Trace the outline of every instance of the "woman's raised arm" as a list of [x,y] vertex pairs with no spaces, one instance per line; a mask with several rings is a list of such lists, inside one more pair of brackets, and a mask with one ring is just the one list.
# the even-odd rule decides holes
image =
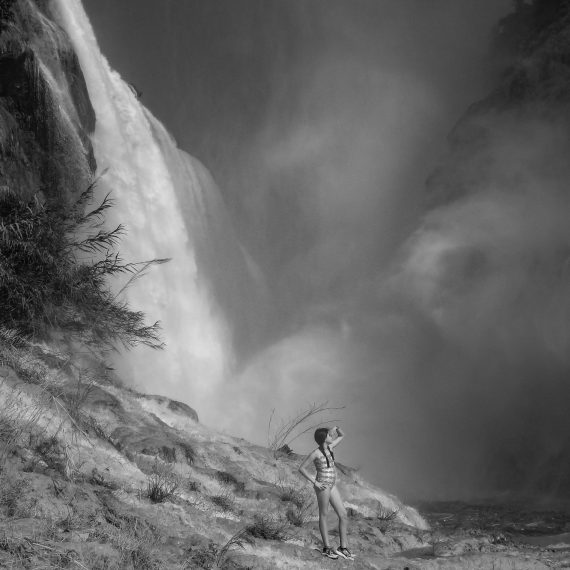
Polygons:
[[337,434],[337,436],[335,440],[328,446],[331,448],[333,448],[337,446],[343,438],[344,438],[345,434],[338,426],[334,426],[333,430],[336,430]]

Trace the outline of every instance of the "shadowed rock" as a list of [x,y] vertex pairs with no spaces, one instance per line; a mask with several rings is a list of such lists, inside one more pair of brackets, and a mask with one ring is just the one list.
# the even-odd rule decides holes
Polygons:
[[[64,30],[50,19],[51,15],[44,3],[36,3],[34,9],[29,2],[2,2],[0,36],[0,186],[5,191],[12,191],[28,199],[41,191],[46,198],[67,199],[87,188],[96,169],[96,164],[89,135],[94,130],[96,118],[77,57]],[[70,94],[70,101],[62,96],[65,91]]]

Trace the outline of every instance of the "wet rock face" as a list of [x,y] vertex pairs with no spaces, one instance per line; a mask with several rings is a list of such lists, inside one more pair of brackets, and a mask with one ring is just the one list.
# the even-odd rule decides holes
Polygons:
[[193,408],[186,404],[163,396],[153,395],[141,395],[140,398],[151,402],[155,402],[161,406],[165,407],[169,410],[182,416],[187,417],[193,421],[198,422],[199,420],[197,412]]
[[170,400],[168,404],[168,409],[173,411],[182,415],[186,415],[187,416],[194,421],[199,422],[198,415],[195,410],[186,404],[174,400]]
[[46,2],[31,3],[20,0],[3,0],[0,4],[0,189],[15,192],[27,198],[40,192],[48,199],[68,199],[86,189],[97,166],[88,135],[95,129],[95,117],[79,62],[65,33],[53,20]]
[[[504,175],[505,165],[499,159],[506,137],[520,137],[522,141],[513,141],[522,145],[529,132],[522,132],[521,126],[535,124],[554,131],[566,123],[570,114],[570,3],[566,0],[544,0],[523,8],[531,10],[531,20],[527,31],[516,38],[519,54],[505,69],[497,86],[487,97],[473,104],[458,122],[448,137],[449,152],[440,165],[427,179],[428,204],[434,208],[487,188],[495,182],[500,181],[502,185],[511,183],[515,192],[518,180],[516,171],[508,179]],[[568,175],[565,165],[556,160],[556,152],[550,163],[545,158],[543,170],[552,173],[552,178]],[[561,140],[554,140],[553,147],[561,144]],[[521,161],[520,170],[528,166]],[[550,144],[542,140],[543,145]]]
[[154,418],[149,418],[149,424],[135,427],[123,426],[116,428],[111,435],[112,442],[118,450],[133,456],[138,453],[154,458],[158,458],[167,463],[173,463],[177,462],[190,465],[194,463],[195,453],[191,445],[184,441],[172,430],[165,425],[161,426],[153,423]]

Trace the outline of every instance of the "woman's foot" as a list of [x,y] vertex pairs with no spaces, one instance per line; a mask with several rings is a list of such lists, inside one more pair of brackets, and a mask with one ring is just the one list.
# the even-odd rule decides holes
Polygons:
[[336,549],[336,553],[340,556],[346,559],[353,560],[354,560],[354,556],[353,555],[349,549],[345,547],[340,547]]
[[322,555],[333,559],[337,559],[340,557],[339,556],[332,548],[328,547],[324,547],[322,551]]

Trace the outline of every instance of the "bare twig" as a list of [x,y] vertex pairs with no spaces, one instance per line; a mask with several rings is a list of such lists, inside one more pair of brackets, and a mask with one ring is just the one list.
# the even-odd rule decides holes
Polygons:
[[[296,439],[308,431],[324,423],[323,421],[309,427],[292,437],[293,432],[296,430],[311,418],[317,415],[325,412],[341,410],[346,406],[329,406],[327,401],[318,404],[313,403],[307,408],[288,420],[284,420],[274,434],[271,434],[271,424],[275,410],[272,411],[269,421],[268,430],[268,447],[274,452]],[[327,418],[327,422],[339,420]]]

